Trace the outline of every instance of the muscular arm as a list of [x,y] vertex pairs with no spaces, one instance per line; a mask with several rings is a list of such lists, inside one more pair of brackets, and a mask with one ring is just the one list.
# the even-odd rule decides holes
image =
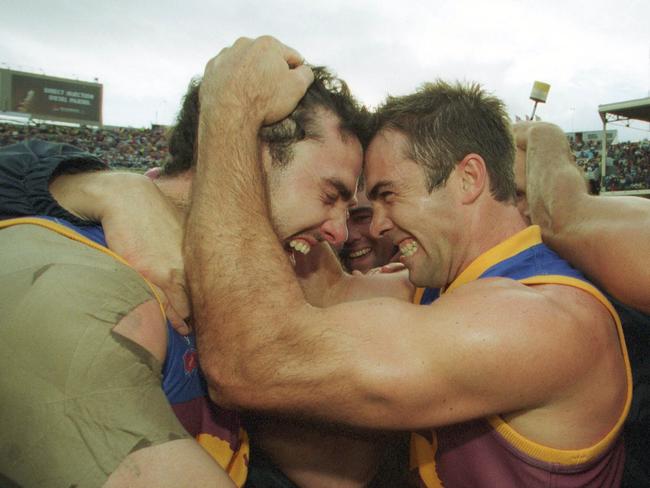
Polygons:
[[59,204],[82,220],[100,222],[103,228],[108,246],[162,291],[161,295],[166,314],[178,332],[186,334],[189,330],[184,320],[190,314],[188,298],[186,294],[184,268],[182,257],[183,216],[149,178],[138,174],[105,171],[57,176],[50,184],[50,192]]
[[527,194],[532,222],[541,225],[544,240],[564,257],[586,273],[604,289],[622,302],[650,314],[650,274],[647,270],[650,266],[650,200],[637,197],[609,197],[588,195],[583,177],[575,165],[565,136],[559,128],[550,124],[531,125],[523,141],[527,143]]
[[[222,399],[248,408],[310,415],[366,427],[403,429],[441,425],[486,415],[540,406],[560,394],[568,394],[596,363],[611,329],[602,315],[595,321],[608,327],[591,327],[590,337],[597,337],[596,346],[571,327],[576,322],[587,322],[562,306],[558,296],[535,291],[507,280],[482,280],[454,291],[429,308],[385,298],[347,303],[320,309],[308,304],[269,222],[264,187],[258,163],[257,131],[264,117],[249,106],[237,106],[237,100],[252,98],[246,94],[222,101],[203,91],[199,137],[198,170],[186,236],[185,257],[194,304],[202,366]],[[211,90],[214,72],[225,74],[234,58],[244,65],[258,65],[266,60],[254,57],[265,45],[233,50],[235,55],[217,66],[208,65],[201,90]],[[218,86],[220,95],[240,88],[235,77]],[[554,339],[562,334],[566,346],[558,349]],[[229,108],[229,117],[214,116]],[[251,78],[248,70],[238,80]]]

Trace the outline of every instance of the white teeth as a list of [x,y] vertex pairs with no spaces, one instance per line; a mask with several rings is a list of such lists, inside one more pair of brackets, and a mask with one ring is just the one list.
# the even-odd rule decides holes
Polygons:
[[306,242],[302,240],[297,239],[293,239],[295,240],[290,241],[289,246],[294,249],[305,255],[309,253],[311,249],[310,245]]
[[371,248],[367,247],[354,252],[352,252],[349,254],[349,258],[355,258],[363,256],[371,252]]
[[418,249],[418,246],[416,241],[409,241],[411,242],[399,244],[401,255],[405,257],[409,257],[413,255]]

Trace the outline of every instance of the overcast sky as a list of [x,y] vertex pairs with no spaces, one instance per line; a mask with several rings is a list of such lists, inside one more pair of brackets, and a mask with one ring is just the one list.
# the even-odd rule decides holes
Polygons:
[[[415,1],[296,0],[130,1],[2,0],[2,33],[0,37],[0,67],[92,81],[97,77],[104,87],[104,124],[146,127],[153,123],[171,124],[190,78],[201,73],[207,60],[238,37],[271,34],[300,51],[310,63],[331,66],[363,102],[371,106],[379,103],[387,94],[408,94],[424,81],[436,79],[477,81],[504,100],[511,116],[531,114],[533,104],[528,98],[535,79],[552,84],[547,104],[538,106],[537,114],[571,132],[601,129],[597,105],[650,96],[650,2],[646,0],[551,0]],[[636,130],[619,127],[619,140],[650,138],[649,124],[635,123]]]

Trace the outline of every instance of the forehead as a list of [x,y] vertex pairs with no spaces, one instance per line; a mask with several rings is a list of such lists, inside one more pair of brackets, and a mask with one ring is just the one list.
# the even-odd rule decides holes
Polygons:
[[342,133],[339,128],[339,119],[333,114],[326,112],[322,112],[318,115],[319,135],[318,139],[310,139],[296,143],[293,161],[289,163],[289,168],[293,167],[297,170],[303,170],[314,176],[324,180],[335,179],[341,181],[353,194],[356,186],[357,179],[361,172],[363,160],[363,154],[361,145],[357,137],[352,134]]
[[388,181],[396,183],[405,177],[407,171],[412,171],[411,165],[416,165],[415,162],[407,158],[407,137],[395,130],[385,129],[377,133],[371,141],[365,155],[365,165],[364,172],[366,183],[366,193],[370,193],[374,186],[381,182]]

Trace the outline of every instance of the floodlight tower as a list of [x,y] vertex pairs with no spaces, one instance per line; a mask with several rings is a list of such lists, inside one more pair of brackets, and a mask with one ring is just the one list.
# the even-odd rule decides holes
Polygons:
[[535,102],[532,113],[530,117],[530,121],[534,120],[536,110],[538,103],[545,103],[550,89],[550,84],[543,82],[535,81],[532,88],[531,93],[529,98]]

